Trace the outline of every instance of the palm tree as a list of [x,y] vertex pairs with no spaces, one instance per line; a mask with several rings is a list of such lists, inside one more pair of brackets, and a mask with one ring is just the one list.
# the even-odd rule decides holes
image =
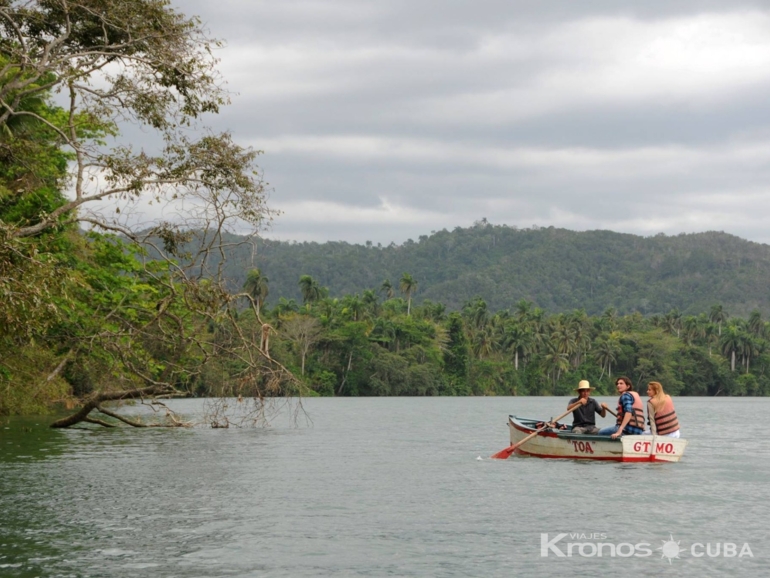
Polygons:
[[318,301],[323,297],[324,291],[318,284],[318,282],[309,275],[302,275],[300,278],[298,283],[301,291],[304,303],[309,306],[312,303]]
[[514,367],[518,372],[519,366],[519,356],[525,357],[530,352],[532,340],[532,335],[523,325],[519,323],[509,324],[506,328],[504,345],[508,350],[513,352],[514,358]]
[[537,306],[530,314],[527,323],[527,327],[532,335],[532,353],[537,354],[541,351],[547,340],[549,333],[547,324],[545,318],[545,311]]
[[492,326],[487,326],[476,331],[472,345],[473,352],[478,359],[485,359],[494,351],[495,347],[494,331]]
[[718,327],[718,334],[721,338],[722,333],[721,330],[722,323],[724,323],[729,317],[726,311],[724,310],[722,305],[717,304],[717,305],[712,306],[709,315],[709,319],[712,323],[716,323]]
[[420,308],[421,312],[421,318],[438,323],[446,319],[446,306],[441,303],[435,303],[426,299],[423,302]]
[[559,352],[564,353],[569,358],[576,352],[577,348],[574,332],[568,325],[559,323],[555,326],[550,338],[553,343]]
[[552,378],[552,382],[555,390],[556,384],[561,375],[561,372],[569,369],[569,362],[568,357],[566,354],[559,351],[554,343],[547,342],[548,351],[543,358],[543,362],[548,375]]
[[523,299],[516,303],[515,307],[516,311],[516,316],[519,321],[525,320],[529,317],[532,307],[532,303]]
[[259,269],[253,269],[248,272],[243,288],[255,302],[257,313],[258,315],[262,305],[267,297],[269,292],[268,283],[269,281],[267,277],[261,273]]
[[376,317],[379,312],[379,305],[377,295],[374,289],[368,289],[363,291],[362,298],[363,303],[367,311],[367,315],[370,317]]
[[719,341],[719,337],[717,333],[717,325],[709,321],[703,328],[704,337],[708,345],[709,357],[713,356],[712,355],[712,349],[714,345],[718,345]]
[[754,340],[750,334],[744,333],[743,332],[742,337],[740,353],[745,363],[745,373],[749,372],[750,361],[752,356],[757,356],[759,351],[759,344]]
[[730,356],[731,362],[731,371],[735,372],[736,353],[741,350],[744,340],[738,325],[728,325],[725,330],[724,335],[721,336],[720,343],[723,354]]
[[353,321],[359,321],[363,315],[365,310],[365,303],[357,294],[353,296],[346,296],[343,300],[343,314],[350,315]]
[[613,307],[608,307],[604,312],[602,316],[602,321],[605,326],[610,332],[614,331],[617,325],[617,310]]
[[384,293],[387,299],[391,299],[394,297],[395,293],[394,289],[389,279],[385,279],[382,283],[380,287],[380,291]]
[[691,346],[696,339],[700,336],[700,326],[698,320],[695,316],[688,316],[682,319],[682,340],[686,345]]
[[474,328],[481,329],[485,327],[489,319],[489,314],[487,304],[482,298],[479,297],[474,300],[467,302],[463,308],[463,314],[469,322],[468,324]]
[[612,362],[616,361],[616,357],[620,350],[620,344],[617,335],[613,333],[606,338],[597,341],[595,346],[594,359],[600,364],[602,371],[599,379],[602,379],[605,369],[611,379],[611,366]]
[[411,298],[413,294],[417,289],[418,284],[409,273],[404,272],[399,282],[399,288],[404,295],[406,296],[408,305],[407,310],[407,316],[410,316],[411,308]]
[[584,309],[574,311],[568,318],[568,323],[574,337],[576,348],[573,360],[573,367],[577,368],[580,364],[582,360],[582,354],[590,349],[591,343],[590,337],[588,332],[589,330],[590,319]]
[[377,318],[371,331],[369,337],[372,341],[381,345],[391,351],[396,340],[396,329],[395,325],[391,320],[383,318]]
[[761,318],[761,311],[755,310],[751,312],[748,320],[747,325],[748,330],[751,335],[757,338],[765,338],[765,328],[764,323]]
[[274,318],[273,324],[277,330],[282,326],[285,317],[289,316],[290,314],[298,312],[299,307],[294,299],[288,300],[282,296],[271,312]]

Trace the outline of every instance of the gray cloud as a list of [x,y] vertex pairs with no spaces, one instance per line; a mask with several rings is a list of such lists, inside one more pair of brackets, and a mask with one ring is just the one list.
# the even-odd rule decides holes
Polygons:
[[239,141],[265,151],[259,162],[272,188],[271,205],[284,211],[267,235],[285,239],[399,242],[439,229],[466,226],[479,218],[520,226],[563,226],[575,229],[606,228],[642,234],[724,230],[761,242],[770,242],[761,217],[770,206],[770,116],[766,96],[770,87],[770,13],[765,2],[672,2],[572,1],[543,3],[499,1],[476,2],[259,1],[227,0],[214,3],[195,0],[179,4],[185,12],[200,15],[212,36],[228,40],[220,54],[222,73],[234,93],[233,104],[213,121],[218,128],[231,130]]

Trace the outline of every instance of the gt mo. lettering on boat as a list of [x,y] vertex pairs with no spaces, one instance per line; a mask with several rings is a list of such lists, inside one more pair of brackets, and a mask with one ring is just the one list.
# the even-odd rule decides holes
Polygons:
[[[657,453],[674,454],[675,452],[674,445],[671,443],[661,442],[657,442],[655,446],[654,452]],[[633,448],[635,452],[649,452],[653,442],[647,441],[639,441],[635,442]]]

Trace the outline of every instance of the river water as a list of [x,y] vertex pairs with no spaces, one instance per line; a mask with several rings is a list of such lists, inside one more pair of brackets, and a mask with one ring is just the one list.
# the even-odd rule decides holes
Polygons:
[[[618,464],[514,457],[502,462],[487,457],[508,445],[507,414],[543,418],[562,413],[567,398],[362,398],[304,400],[311,424],[281,414],[266,429],[49,430],[46,418],[0,419],[0,577],[52,576],[187,577],[240,576],[298,577],[313,576],[544,576],[770,576],[770,444],[757,433],[770,409],[769,399],[677,398],[677,409],[689,447],[679,464]],[[191,414],[200,409],[200,400],[174,401],[178,410]],[[601,542],[603,557],[595,555]]]

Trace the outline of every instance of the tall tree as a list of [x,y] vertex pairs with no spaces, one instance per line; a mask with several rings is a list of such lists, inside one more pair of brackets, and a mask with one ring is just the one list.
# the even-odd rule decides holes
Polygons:
[[617,310],[613,307],[608,307],[604,312],[602,316],[602,321],[605,327],[610,333],[614,331],[617,326],[617,322],[618,318]]
[[372,318],[378,315],[380,307],[377,296],[376,291],[372,289],[368,289],[363,292],[362,296],[362,300],[365,308],[367,309],[367,313],[370,318]]
[[384,279],[380,287],[380,291],[385,294],[386,299],[391,299],[395,296],[395,292],[392,284],[389,279]]
[[254,301],[258,315],[260,313],[261,307],[269,293],[269,289],[268,285],[269,281],[267,277],[261,273],[259,269],[251,269],[247,274],[246,280],[243,288]]
[[295,344],[300,355],[301,365],[301,375],[305,375],[305,365],[307,356],[311,349],[318,341],[321,335],[321,326],[319,322],[316,318],[302,315],[296,315],[286,321],[281,330],[283,336]]
[[519,321],[525,321],[529,316],[532,309],[532,303],[522,299],[517,302],[515,308],[516,316]]
[[525,356],[529,353],[532,340],[531,333],[525,329],[524,325],[520,323],[514,322],[507,325],[505,335],[505,346],[509,351],[513,353],[514,363],[514,367],[517,372],[519,368],[519,362],[520,356]]
[[594,357],[601,367],[601,372],[600,379],[602,378],[605,371],[606,370],[610,378],[612,377],[612,363],[615,361],[620,350],[620,344],[617,335],[613,333],[596,341],[594,349]]
[[544,368],[551,379],[554,389],[563,371],[566,371],[569,367],[568,355],[558,350],[558,348],[555,343],[549,341],[546,345],[547,351],[543,358]]
[[469,354],[469,349],[462,318],[458,313],[451,313],[448,319],[448,342],[446,350],[444,352],[444,364],[448,375],[455,380],[457,384],[462,386],[463,388],[467,386]]
[[723,354],[728,355],[730,359],[731,371],[735,372],[736,356],[743,346],[744,340],[741,330],[737,325],[731,324],[726,327],[724,333],[721,337],[720,342]]
[[765,338],[765,325],[761,317],[761,312],[757,310],[753,310],[750,315],[747,322],[747,327],[750,334],[756,338]]
[[411,308],[411,300],[412,296],[417,289],[418,283],[410,274],[404,272],[399,282],[399,288],[406,297],[407,301],[407,316],[410,316]]
[[709,320],[713,323],[717,325],[718,329],[718,334],[721,338],[722,332],[722,324],[728,319],[728,315],[721,304],[716,304],[711,307],[709,314]]
[[303,301],[307,306],[322,299],[324,295],[324,292],[318,282],[309,275],[302,275],[300,278],[298,283],[303,297]]

